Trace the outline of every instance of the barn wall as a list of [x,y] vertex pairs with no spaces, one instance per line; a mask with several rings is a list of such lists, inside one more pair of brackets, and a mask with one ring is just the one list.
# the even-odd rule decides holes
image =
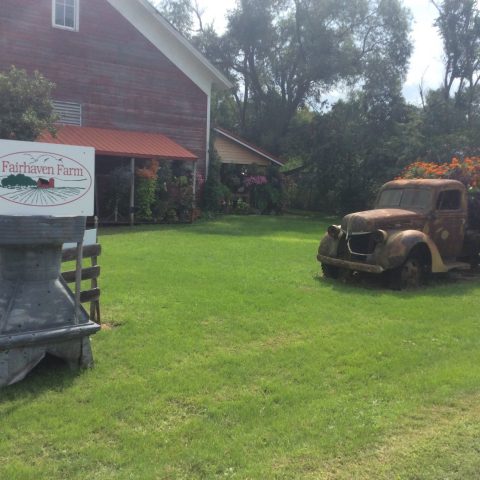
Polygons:
[[208,96],[154,46],[113,7],[105,0],[80,0],[79,32],[73,32],[52,27],[52,0],[1,0],[0,17],[0,70],[4,70],[13,65],[31,72],[37,69],[56,84],[54,99],[83,104],[83,126],[89,126],[163,133],[194,153],[199,157],[198,171],[204,173],[205,168],[207,127]]

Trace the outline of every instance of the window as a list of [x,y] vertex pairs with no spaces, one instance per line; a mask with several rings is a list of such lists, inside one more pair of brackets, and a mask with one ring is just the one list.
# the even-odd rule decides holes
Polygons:
[[80,104],[76,103],[60,101],[52,101],[55,113],[58,117],[58,123],[68,125],[82,126],[82,108]]
[[458,190],[448,190],[440,193],[438,200],[437,207],[438,210],[456,210],[460,209],[461,203],[461,192]]
[[52,16],[53,26],[55,27],[78,31],[79,10],[78,5],[79,0],[52,0]]
[[383,190],[378,200],[376,208],[392,208],[415,209],[429,209],[432,205],[432,192],[430,189],[420,188],[407,188],[403,189],[389,189]]

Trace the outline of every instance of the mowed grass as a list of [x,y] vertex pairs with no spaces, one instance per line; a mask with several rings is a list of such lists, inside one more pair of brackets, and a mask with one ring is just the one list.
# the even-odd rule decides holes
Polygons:
[[480,479],[480,281],[440,280],[416,292],[395,292],[374,286],[340,284],[321,279],[315,256],[319,239],[332,219],[285,216],[281,217],[228,217],[191,226],[140,227],[133,229],[107,229],[102,231],[102,319],[114,328],[103,330],[92,339],[96,367],[80,374],[52,365],[41,367],[21,383],[0,391],[0,479],[334,479]]

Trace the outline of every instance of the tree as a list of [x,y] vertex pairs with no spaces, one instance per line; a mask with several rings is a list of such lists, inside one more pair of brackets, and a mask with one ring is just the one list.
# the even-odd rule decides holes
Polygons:
[[457,93],[469,89],[474,89],[480,81],[480,14],[477,0],[444,0],[440,2],[431,0],[439,13],[435,23],[443,40],[445,65],[444,78],[443,84],[445,99],[449,98],[456,81],[457,83]]
[[204,30],[203,19],[202,20],[203,10],[199,5],[198,0],[161,0],[159,1],[149,0],[174,27],[188,39],[193,40],[195,36]]
[[398,0],[361,0],[354,2],[347,0],[239,0],[237,7],[230,15],[227,32],[220,40],[224,54],[222,69],[230,74],[237,86],[235,96],[241,133],[278,153],[280,140],[286,133],[299,108],[320,104],[326,93],[342,84],[363,85],[370,83],[369,72],[384,70],[391,79],[401,80],[405,74],[411,47],[408,37],[409,25],[409,14]]
[[478,142],[478,132],[480,128],[480,14],[477,0],[431,0],[439,12],[435,23],[443,40],[444,54],[444,75],[441,89],[428,91],[424,99],[422,130],[425,136],[426,160],[438,162],[448,162],[453,155],[466,155],[477,154],[480,146]]
[[43,77],[39,72],[35,72],[30,78],[24,70],[12,67],[9,71],[0,74],[0,138],[30,141],[34,141],[42,131],[47,130],[55,133],[54,124],[56,118],[50,98],[54,85]]

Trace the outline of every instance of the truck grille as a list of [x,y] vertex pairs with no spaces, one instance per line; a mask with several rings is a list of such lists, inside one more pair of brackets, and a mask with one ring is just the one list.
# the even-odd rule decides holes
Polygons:
[[376,244],[371,233],[366,233],[364,234],[359,234],[353,235],[349,238],[348,243],[349,249],[351,254],[364,255],[368,255],[373,253],[375,249]]

